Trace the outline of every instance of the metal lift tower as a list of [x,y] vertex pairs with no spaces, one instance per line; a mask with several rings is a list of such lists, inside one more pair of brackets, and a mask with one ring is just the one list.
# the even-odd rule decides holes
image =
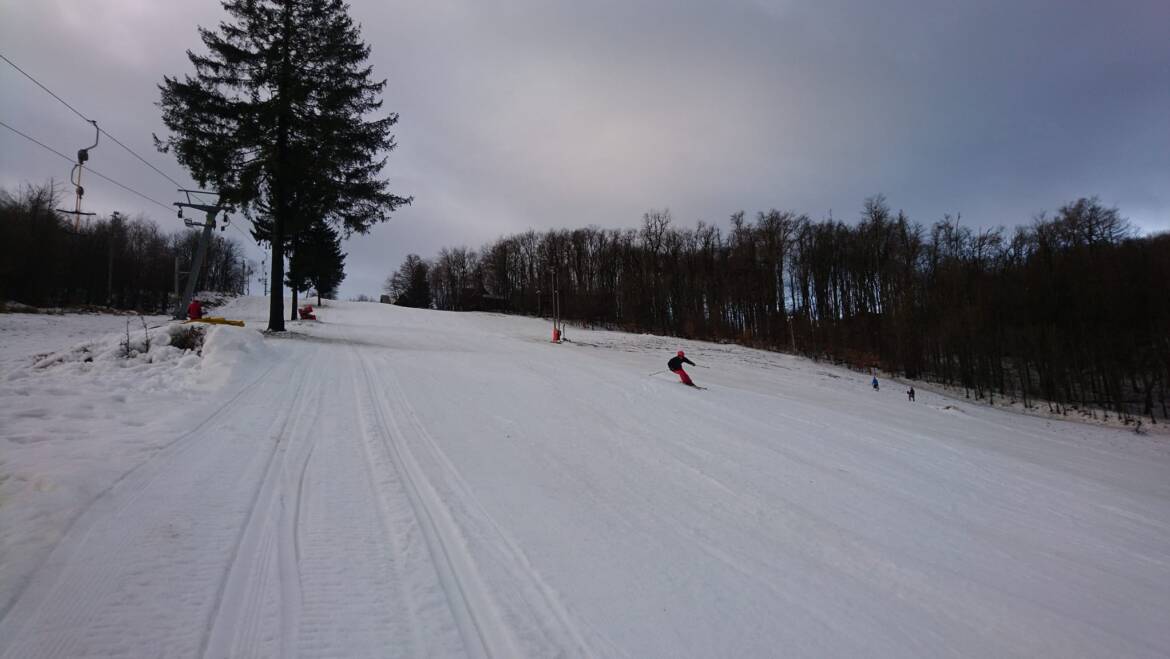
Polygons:
[[194,293],[194,289],[216,225],[216,216],[223,208],[220,203],[212,204],[195,203],[192,199],[193,194],[197,195],[204,194],[218,196],[219,193],[194,190],[178,189],[187,195],[187,202],[173,202],[179,208],[178,217],[183,218],[183,208],[189,208],[204,211],[206,218],[205,222],[201,223],[188,219],[183,219],[187,227],[201,227],[203,231],[199,240],[185,287],[175,309],[174,316],[175,320],[181,320],[186,318],[187,307]]

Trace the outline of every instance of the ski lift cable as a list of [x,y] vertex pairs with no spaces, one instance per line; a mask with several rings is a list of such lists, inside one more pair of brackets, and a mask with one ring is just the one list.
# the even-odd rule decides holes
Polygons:
[[36,144],[56,155],[72,163],[73,159],[60,152],[11,126],[0,120],[0,125]]
[[[182,188],[183,184],[173,178],[148,161],[107,131],[96,124],[94,120],[90,119],[30,74],[17,65],[0,52],[0,58],[74,113],[83,120],[95,126],[100,134],[103,134],[151,169],[175,185]],[[166,205],[143,194],[91,168],[88,170],[100,177],[169,211],[173,210]],[[6,124],[0,122],[3,126],[55,154],[72,162],[71,158]],[[230,225],[246,238],[252,238],[235,225]]]
[[228,223],[228,226],[230,226],[240,233],[241,235],[250,240],[254,240],[254,238],[250,235],[245,232],[236,225],[232,223]]
[[[88,168],[89,172],[142,198],[172,213],[173,208],[146,195],[118,181],[111,178],[92,168]],[[0,120],[0,125],[65,160],[72,162],[74,160],[68,156]],[[233,228],[248,240],[254,240],[254,238],[234,224],[230,222],[226,224]]]
[[[169,212],[173,212],[173,208],[146,195],[118,181],[111,178],[92,168],[87,168],[89,172],[138,196],[159,206]],[[74,159],[28,135],[0,120],[0,126],[4,127],[65,160],[73,163]]]
[[[87,117],[31,75],[25,71],[1,53],[0,58],[11,66],[82,119],[88,123],[94,123],[94,121]],[[183,185],[148,161],[104,129],[98,127],[99,131],[128,152],[144,164],[177,186],[182,187]]]
[[0,52],[0,59],[2,59],[15,69],[56,99],[76,114],[86,122],[92,121],[67,102],[18,66]]

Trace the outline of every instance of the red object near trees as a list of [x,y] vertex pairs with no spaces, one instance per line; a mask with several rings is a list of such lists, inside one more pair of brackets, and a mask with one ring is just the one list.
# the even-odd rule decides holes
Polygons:
[[201,319],[203,316],[203,310],[198,300],[192,300],[187,309],[188,318],[191,320]]

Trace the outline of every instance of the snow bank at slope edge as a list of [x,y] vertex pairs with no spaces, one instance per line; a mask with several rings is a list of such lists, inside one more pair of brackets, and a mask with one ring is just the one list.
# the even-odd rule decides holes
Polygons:
[[226,325],[209,326],[202,350],[203,364],[199,382],[206,387],[220,387],[240,375],[253,374],[273,363],[275,357],[273,348],[265,341],[263,335],[257,330]]
[[99,380],[110,386],[124,386],[138,390],[174,389],[178,383],[174,378],[175,373],[194,369],[201,362],[198,351],[202,341],[202,331],[175,324],[152,330],[131,326],[128,332],[106,334],[98,338],[77,343],[68,348],[49,353],[36,359],[28,369],[15,369],[7,378],[9,382],[43,374],[51,374],[57,378],[88,380]]
[[272,353],[259,332],[250,329],[227,326],[172,323],[153,330],[131,327],[128,333],[110,333],[96,339],[79,342],[68,348],[41,356],[28,368],[13,370],[6,378],[9,383],[44,374],[51,374],[57,379],[101,381],[106,387],[122,387],[140,391],[173,391],[191,388],[214,389],[231,382],[236,374],[253,372],[272,359]]

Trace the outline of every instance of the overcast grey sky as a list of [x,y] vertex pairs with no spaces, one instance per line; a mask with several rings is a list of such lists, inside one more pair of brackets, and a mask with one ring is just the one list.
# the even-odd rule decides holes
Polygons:
[[[865,197],[879,192],[923,225],[957,212],[969,226],[1015,226],[1078,196],[1098,195],[1146,232],[1170,230],[1170,2],[1165,0],[1069,1],[1045,0],[829,0],[625,1],[351,0],[378,76],[389,78],[384,107],[401,115],[387,171],[394,192],[416,200],[368,235],[350,241],[344,297],[378,293],[383,279],[411,251],[429,257],[445,244],[472,246],[527,227],[634,226],[647,209],[669,207],[680,225],[703,220],[725,226],[730,213],[778,208],[854,221]],[[192,71],[183,51],[201,48],[195,25],[214,26],[224,14],[216,0],[0,0],[0,51],[173,178],[190,181],[173,160],[152,150],[150,134],[163,131],[156,105],[161,77]],[[9,66],[0,61],[0,120],[69,155],[91,142],[92,129]],[[67,178],[70,164],[0,127],[0,188]],[[172,184],[105,140],[91,155],[92,167],[168,205],[176,199]],[[144,213],[169,230],[181,226],[172,213],[92,176],[86,183],[88,210]]]

